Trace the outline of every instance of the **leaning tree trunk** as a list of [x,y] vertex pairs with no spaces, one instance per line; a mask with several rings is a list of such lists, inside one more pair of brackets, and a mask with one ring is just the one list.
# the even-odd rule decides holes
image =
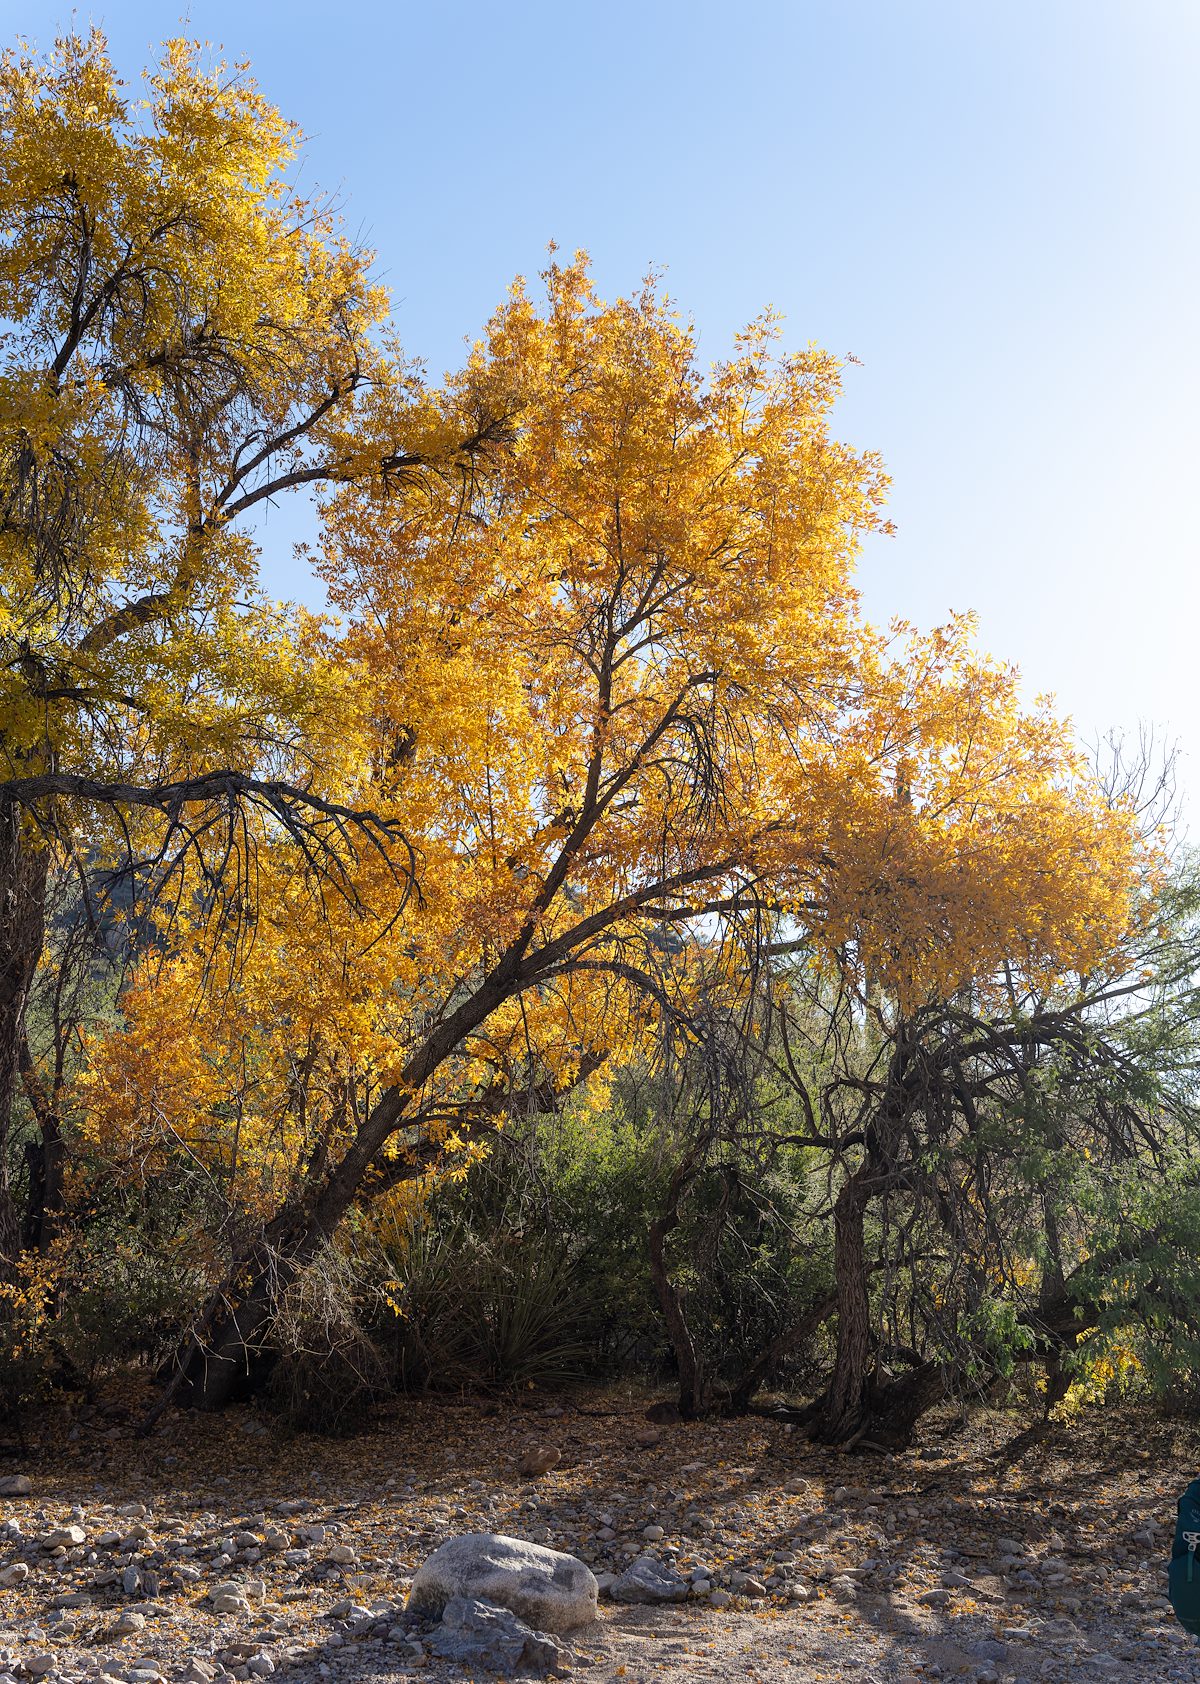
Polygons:
[[[520,962],[518,954],[505,958],[478,992],[436,1028],[405,1068],[398,1083],[384,1092],[368,1117],[361,1121],[350,1148],[319,1184],[307,1186],[274,1216],[257,1242],[233,1259],[225,1280],[203,1311],[175,1358],[174,1372],[144,1425],[150,1425],[172,1401],[211,1410],[224,1404],[239,1388],[253,1382],[264,1335],[274,1317],[283,1292],[332,1235],[361,1192],[388,1139],[403,1122],[411,1098],[467,1034],[500,1003]],[[420,1174],[440,1149],[434,1142],[413,1151],[411,1174]]]
[[22,1241],[22,1223],[13,1184],[15,1173],[13,1129],[27,1002],[44,943],[46,891],[49,867],[49,852],[18,804],[0,803],[0,1260],[14,1261]]
[[352,1147],[315,1196],[301,1197],[278,1212],[255,1244],[234,1260],[226,1278],[203,1311],[176,1360],[176,1369],[149,1420],[155,1419],[170,1401],[201,1409],[218,1409],[240,1391],[251,1389],[262,1367],[264,1337],[276,1315],[283,1293],[330,1238],[357,1196],[364,1169],[361,1148]]

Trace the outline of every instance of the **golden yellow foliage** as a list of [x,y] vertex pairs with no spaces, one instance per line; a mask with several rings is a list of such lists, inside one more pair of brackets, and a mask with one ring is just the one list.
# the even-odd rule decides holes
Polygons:
[[752,935],[803,941],[818,960],[908,1005],[1015,969],[1032,977],[1091,971],[1115,960],[1130,929],[1141,859],[1130,815],[1105,803],[1089,783],[1068,729],[1045,705],[1023,708],[1014,672],[975,654],[967,619],[923,637],[902,626],[883,638],[862,621],[852,579],[858,535],[879,525],[886,480],[878,461],[835,442],[827,429],[839,368],[824,352],[781,355],[770,317],[746,331],[725,363],[701,368],[692,330],[654,283],[610,305],[594,296],[584,260],[549,268],[544,309],[518,283],[459,373],[416,405],[428,437],[477,441],[470,458],[389,486],[363,478],[329,496],[319,566],[347,626],[320,657],[356,698],[367,753],[343,763],[342,800],[367,803],[402,830],[415,861],[415,890],[401,906],[386,859],[368,850],[356,862],[355,901],[318,906],[305,861],[286,843],[266,848],[255,942],[224,990],[206,989],[203,949],[189,945],[130,989],[125,1031],[95,1045],[84,1091],[90,1129],[135,1164],[181,1148],[236,1178],[241,1202],[264,1210],[286,1195],[335,1216],[361,1188],[384,1187],[449,1150],[468,1156],[508,1108],[542,1104],[656,1033],[661,1014],[740,990]]

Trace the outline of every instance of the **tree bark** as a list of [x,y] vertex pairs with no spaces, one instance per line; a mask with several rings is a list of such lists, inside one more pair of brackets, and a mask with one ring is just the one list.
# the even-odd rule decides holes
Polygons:
[[835,1363],[814,1437],[835,1444],[852,1438],[862,1424],[867,1398],[871,1350],[868,1275],[865,1247],[865,1214],[877,1177],[873,1160],[869,1155],[844,1183],[834,1204],[834,1240],[837,1341]]
[[648,1246],[651,1277],[667,1327],[678,1370],[679,1392],[679,1412],[683,1419],[695,1419],[705,1412],[708,1403],[703,1362],[688,1325],[681,1292],[669,1273],[665,1258],[666,1236],[678,1226],[680,1198],[689,1175],[682,1166],[672,1177],[664,1210],[648,1229]]
[[18,804],[0,802],[0,1258],[12,1263],[21,1247],[23,1223],[13,1183],[15,1171],[13,1144],[14,1113],[29,993],[43,949],[45,930],[45,906],[50,854]]

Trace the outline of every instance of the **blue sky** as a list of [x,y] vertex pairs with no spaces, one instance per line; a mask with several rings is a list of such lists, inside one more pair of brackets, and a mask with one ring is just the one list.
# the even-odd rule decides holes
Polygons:
[[[456,360],[516,272],[535,273],[549,240],[590,249],[602,291],[628,291],[651,263],[667,267],[669,285],[716,357],[734,329],[770,302],[786,313],[788,339],[858,356],[837,425],[851,442],[880,449],[892,473],[896,538],[871,541],[860,573],[870,614],[935,622],[952,609],[977,609],[984,644],[1021,665],[1030,692],[1052,690],[1084,734],[1153,720],[1181,739],[1193,815],[1200,804],[1196,412],[1200,397],[1200,11],[1194,0],[883,0],[755,0],[481,4],[194,0],[181,29],[250,59],[264,91],[309,133],[304,179],[343,191],[349,222],[377,248],[406,346],[438,372]],[[72,10],[43,0],[0,0],[5,38],[24,33],[43,45],[72,18],[105,25],[119,68],[134,76],[161,35],[176,32],[179,9],[135,0]],[[281,511],[265,527],[267,581],[281,594],[313,595],[289,553],[303,517]]]

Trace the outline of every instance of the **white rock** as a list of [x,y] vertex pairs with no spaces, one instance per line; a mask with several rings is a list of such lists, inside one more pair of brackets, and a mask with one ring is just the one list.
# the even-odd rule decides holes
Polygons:
[[52,1551],[59,1548],[69,1548],[81,1545],[85,1542],[86,1535],[83,1527],[77,1524],[72,1524],[55,1530],[43,1536],[40,1543],[45,1550]]
[[210,1598],[214,1611],[220,1613],[247,1613],[251,1610],[244,1586],[235,1581],[218,1584],[210,1593]]
[[447,1602],[456,1597],[488,1601],[508,1609],[540,1630],[560,1633],[596,1619],[598,1587],[596,1579],[586,1565],[574,1556],[523,1540],[493,1533],[474,1533],[447,1540],[422,1565],[415,1576],[408,1601],[409,1611],[440,1616]]

